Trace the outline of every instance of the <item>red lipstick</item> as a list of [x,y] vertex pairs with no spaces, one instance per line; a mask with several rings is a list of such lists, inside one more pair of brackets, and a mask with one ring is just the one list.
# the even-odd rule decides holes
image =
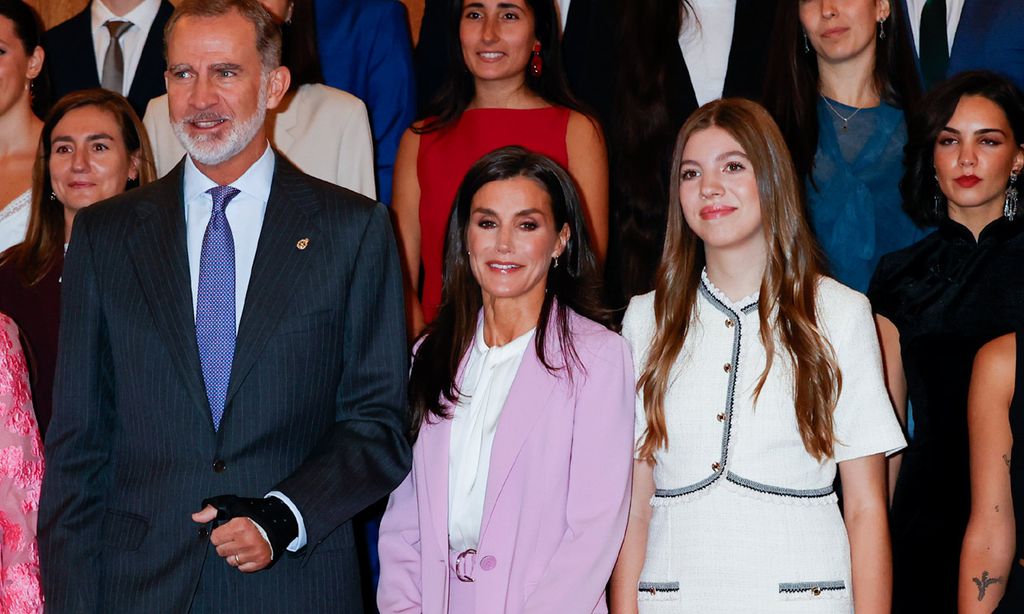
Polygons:
[[724,205],[710,205],[701,208],[699,212],[700,218],[706,220],[718,219],[729,215],[736,211],[736,208]]
[[981,178],[974,175],[965,175],[957,177],[953,180],[962,187],[967,188],[973,187],[982,181]]

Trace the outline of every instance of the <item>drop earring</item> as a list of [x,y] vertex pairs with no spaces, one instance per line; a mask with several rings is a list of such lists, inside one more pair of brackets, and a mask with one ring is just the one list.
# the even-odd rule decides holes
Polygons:
[[538,78],[543,74],[543,60],[541,54],[541,44],[538,40],[534,45],[532,50],[531,59],[529,63],[529,72],[533,77]]
[[559,265],[558,257],[557,255],[552,257],[553,264],[552,269],[557,269]]
[[1017,173],[1011,173],[1009,185],[1006,191],[1003,213],[1004,217],[1009,221],[1013,221],[1017,215],[1018,203],[1018,190],[1015,185]]
[[885,19],[880,19],[878,22],[878,40],[884,40],[886,37],[884,26]]
[[805,30],[802,34],[803,40],[803,50],[805,54],[809,54],[811,52],[811,48],[809,44],[809,40]]

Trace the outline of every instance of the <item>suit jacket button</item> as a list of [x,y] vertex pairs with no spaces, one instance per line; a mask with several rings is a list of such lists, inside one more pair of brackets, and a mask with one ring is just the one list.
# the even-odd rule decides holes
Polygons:
[[226,465],[224,461],[220,459],[216,459],[213,464],[213,471],[217,473],[221,473],[226,470]]
[[209,531],[207,527],[200,527],[198,530],[198,536],[200,540],[205,540],[209,538]]
[[482,570],[487,571],[493,570],[496,566],[496,561],[495,557],[489,555],[483,557],[480,562],[480,566]]

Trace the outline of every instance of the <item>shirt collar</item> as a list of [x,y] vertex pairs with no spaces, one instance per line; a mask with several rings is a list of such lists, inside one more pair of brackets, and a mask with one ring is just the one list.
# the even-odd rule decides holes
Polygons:
[[732,310],[738,313],[747,309],[758,302],[759,290],[737,301],[733,301],[711,281],[707,274],[706,267],[701,271],[701,281],[710,294],[721,303]]
[[90,5],[90,10],[92,31],[95,32],[103,28],[105,23],[110,20],[123,20],[132,22],[136,28],[146,24],[151,24],[155,19],[160,7],[160,0],[145,0],[136,7],[124,15],[119,16],[114,14],[101,0],[93,0]]
[[[272,149],[268,143],[262,156],[240,177],[229,185],[262,203],[268,203],[276,164],[276,159]],[[210,189],[218,185],[198,169],[190,156],[186,154],[183,181],[183,191],[185,202],[190,202]]]

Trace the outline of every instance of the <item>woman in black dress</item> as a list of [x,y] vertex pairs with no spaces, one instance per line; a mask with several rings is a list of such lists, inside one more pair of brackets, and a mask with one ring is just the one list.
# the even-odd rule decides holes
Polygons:
[[907,170],[902,185],[907,213],[920,225],[938,227],[936,231],[908,248],[882,257],[868,291],[877,315],[891,396],[905,423],[909,401],[913,427],[911,444],[890,469],[896,483],[891,507],[894,575],[894,612],[956,613],[960,547],[969,516],[970,496],[967,427],[967,398],[973,357],[985,342],[1024,326],[1024,201],[1017,205],[1018,176],[1024,164],[1024,99],[1011,83],[993,73],[971,72],[954,78],[934,89],[908,127]]

